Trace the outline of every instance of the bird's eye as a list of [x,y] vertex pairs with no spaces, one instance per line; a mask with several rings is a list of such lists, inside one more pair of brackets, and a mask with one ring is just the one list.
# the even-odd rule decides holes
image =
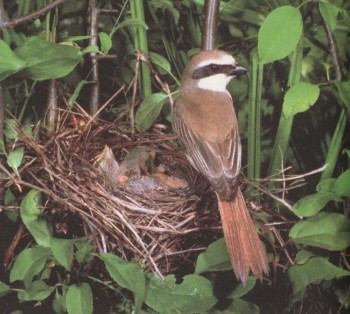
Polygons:
[[219,66],[216,64],[210,64],[210,69],[214,72],[220,71],[219,70]]

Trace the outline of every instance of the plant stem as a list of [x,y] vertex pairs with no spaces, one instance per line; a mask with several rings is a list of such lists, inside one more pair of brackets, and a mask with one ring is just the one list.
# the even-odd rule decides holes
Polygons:
[[[140,71],[141,72],[139,88],[143,99],[152,93],[151,83],[151,77],[149,68],[146,63],[141,62]],[[145,29],[141,27],[135,27],[134,31],[135,37],[134,35],[135,41],[135,50],[142,51],[149,58],[148,43]],[[130,9],[132,18],[138,19],[146,23],[145,21],[143,1],[137,0],[130,0]]]
[[262,93],[263,71],[263,65],[258,63],[258,56],[256,48],[251,55],[252,62],[252,66],[250,72],[251,77],[250,84],[249,110],[248,137],[248,166],[247,175],[249,179],[255,179],[260,178],[261,158],[261,140],[260,136],[261,132],[261,105]]
[[[271,176],[283,169],[284,159],[289,143],[293,121],[293,117],[286,117],[283,112],[283,107],[282,109],[277,132],[271,158],[268,175]],[[288,82],[288,86],[290,87],[298,83],[300,78],[301,68],[303,53],[303,38],[301,37],[297,46],[294,50],[292,56],[290,72]]]

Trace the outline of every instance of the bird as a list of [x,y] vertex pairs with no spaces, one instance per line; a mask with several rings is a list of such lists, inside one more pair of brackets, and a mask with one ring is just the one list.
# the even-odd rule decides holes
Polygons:
[[178,96],[173,104],[173,117],[172,124],[174,132],[186,151],[187,156],[192,166],[204,176],[215,190],[225,239],[233,270],[238,280],[245,283],[251,271],[257,277],[261,279],[268,273],[268,261],[265,250],[260,240],[242,194],[240,187],[241,155],[241,146],[237,119],[232,98],[227,89],[227,85],[232,78],[240,76],[248,72],[246,68],[239,65],[233,56],[221,50],[203,50],[192,57],[185,67],[181,78]]

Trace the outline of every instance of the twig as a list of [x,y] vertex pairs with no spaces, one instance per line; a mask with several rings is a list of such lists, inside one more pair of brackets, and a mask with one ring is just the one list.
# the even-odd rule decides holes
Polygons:
[[86,124],[85,127],[85,128],[94,120],[95,120],[99,113],[107,106],[108,106],[113,99],[120,94],[121,91],[124,90],[125,86],[124,84],[120,89],[111,96],[105,103],[89,120]]
[[3,265],[6,269],[9,264],[14,255],[15,248],[16,248],[22,235],[24,231],[24,226],[25,225],[21,224],[18,229],[10,245],[7,249],[4,256]]
[[57,0],[42,8],[22,17],[11,20],[7,22],[6,21],[0,26],[8,29],[16,27],[18,25],[26,23],[36,19],[41,16],[44,15],[51,10],[66,2],[66,0]]

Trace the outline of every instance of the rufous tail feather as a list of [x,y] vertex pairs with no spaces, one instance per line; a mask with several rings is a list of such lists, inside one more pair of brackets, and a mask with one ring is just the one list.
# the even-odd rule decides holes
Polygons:
[[239,188],[238,189],[236,197],[230,201],[221,200],[218,195],[219,207],[225,239],[231,262],[236,277],[245,283],[250,271],[257,277],[261,279],[268,271],[268,262],[266,254],[258,235],[251,217],[248,210],[243,196]]

